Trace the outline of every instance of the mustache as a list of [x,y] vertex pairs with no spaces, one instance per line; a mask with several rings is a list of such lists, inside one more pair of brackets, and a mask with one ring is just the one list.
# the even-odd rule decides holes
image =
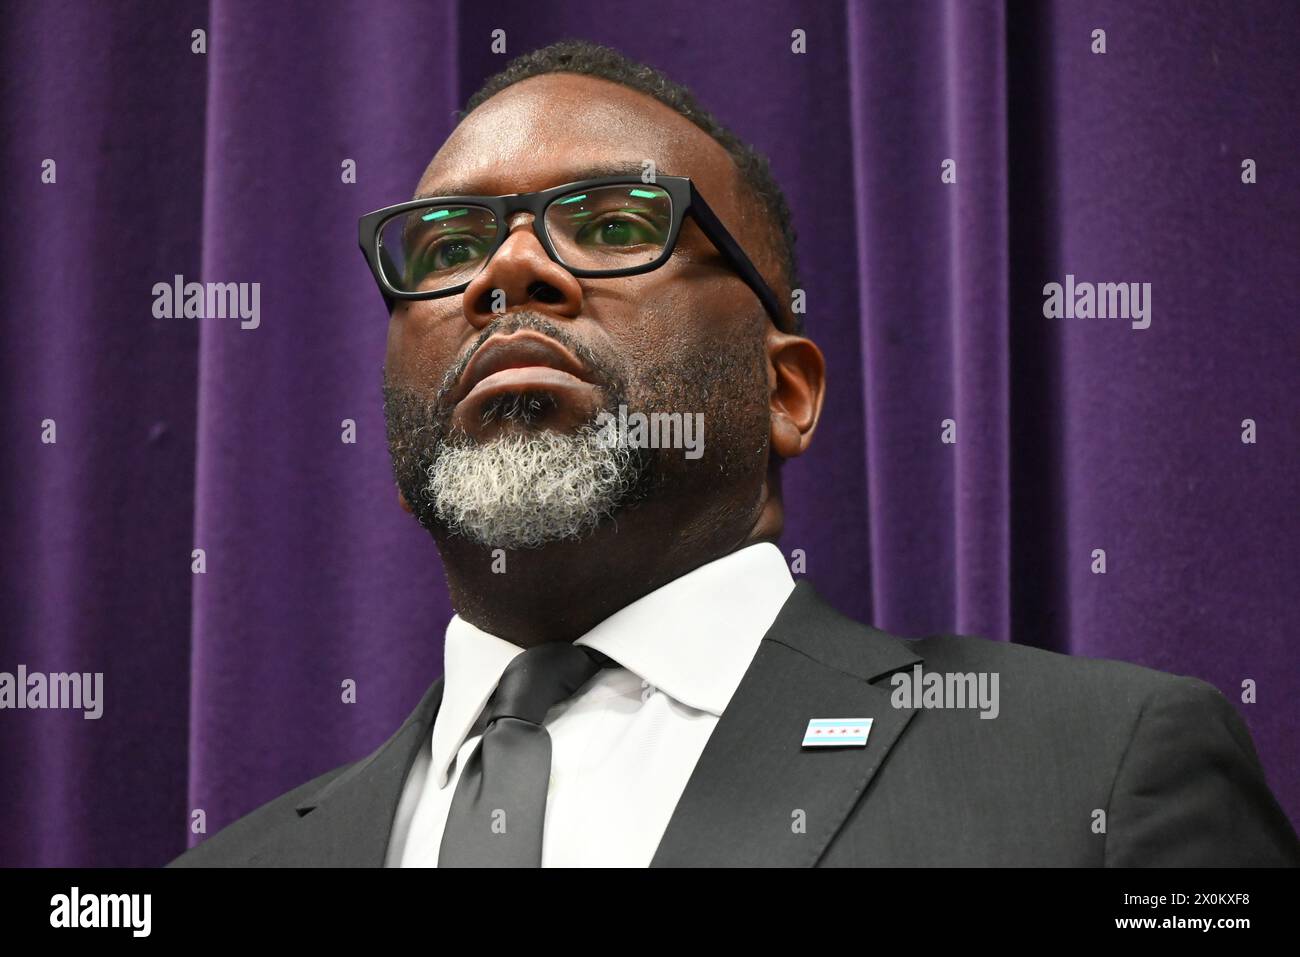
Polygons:
[[590,348],[553,322],[536,313],[523,312],[495,318],[480,333],[467,351],[446,373],[440,383],[433,401],[434,410],[440,415],[450,415],[452,410],[448,405],[449,398],[474,355],[494,335],[511,333],[524,329],[538,332],[554,340],[572,352],[591,374],[595,384],[608,394],[622,393],[625,383],[612,362],[603,359]]

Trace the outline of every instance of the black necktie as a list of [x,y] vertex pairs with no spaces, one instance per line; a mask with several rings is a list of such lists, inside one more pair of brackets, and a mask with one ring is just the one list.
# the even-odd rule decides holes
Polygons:
[[551,739],[542,723],[550,708],[572,695],[601,668],[613,662],[596,650],[563,642],[548,642],[525,650],[509,663],[484,711],[484,731],[460,775],[440,845],[438,867],[541,867],[542,837],[551,763]]

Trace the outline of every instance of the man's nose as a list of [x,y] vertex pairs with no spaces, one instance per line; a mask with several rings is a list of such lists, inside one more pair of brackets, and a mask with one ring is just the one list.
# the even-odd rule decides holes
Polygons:
[[578,280],[562,266],[550,259],[533,230],[532,213],[518,213],[510,220],[508,237],[482,270],[464,290],[462,301],[466,319],[477,328],[483,328],[496,316],[514,307],[527,304],[536,311],[563,318],[574,318],[580,313],[582,305],[582,289]]

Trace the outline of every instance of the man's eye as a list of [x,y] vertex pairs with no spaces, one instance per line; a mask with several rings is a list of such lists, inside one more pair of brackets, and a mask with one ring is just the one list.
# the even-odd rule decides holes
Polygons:
[[604,219],[583,225],[575,237],[579,243],[600,246],[630,246],[663,242],[660,230],[640,220],[621,216],[612,216]]
[[482,256],[484,243],[474,237],[461,235],[440,237],[423,251],[422,258],[426,269],[438,271],[457,268]]

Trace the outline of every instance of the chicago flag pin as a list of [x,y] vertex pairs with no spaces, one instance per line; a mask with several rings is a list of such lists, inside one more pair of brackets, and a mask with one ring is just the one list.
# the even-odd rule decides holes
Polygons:
[[809,721],[802,743],[803,747],[865,747],[873,719],[864,717],[863,719],[813,719]]

